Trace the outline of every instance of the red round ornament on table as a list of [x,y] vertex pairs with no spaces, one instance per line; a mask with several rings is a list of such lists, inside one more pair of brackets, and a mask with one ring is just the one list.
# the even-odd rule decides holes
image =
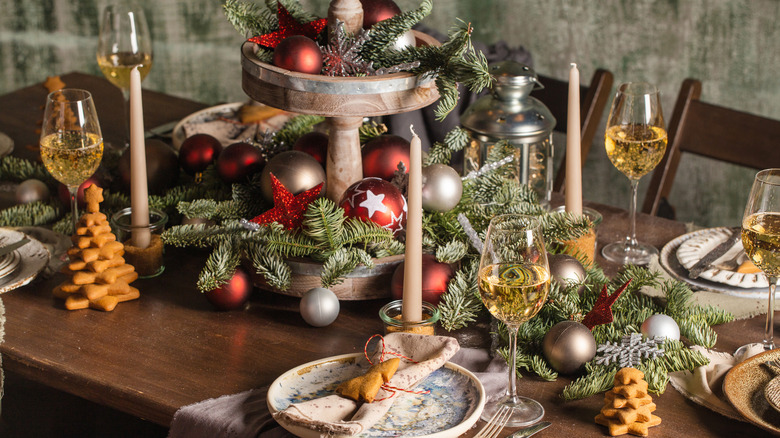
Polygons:
[[219,140],[208,134],[196,134],[189,137],[183,141],[179,150],[179,163],[182,169],[189,174],[193,175],[203,171],[213,162],[216,160],[222,150],[222,146]]
[[246,182],[256,173],[262,170],[265,161],[260,149],[251,144],[242,142],[229,145],[219,154],[216,165],[217,172],[222,180],[228,184]]
[[397,135],[383,134],[367,142],[363,147],[361,152],[362,156],[363,177],[375,177],[390,181],[393,177],[398,167],[398,162],[403,162],[408,172],[410,163],[409,159],[410,153],[410,142]]
[[274,49],[273,60],[273,64],[277,66],[288,70],[311,74],[319,74],[322,68],[323,63],[321,50],[314,40],[302,35],[295,35],[285,39]]
[[[422,300],[430,303],[434,305],[438,305],[441,295],[447,291],[447,287],[450,281],[455,276],[455,271],[450,264],[438,262],[433,254],[423,254],[422,259]],[[404,286],[404,262],[401,262],[395,270],[391,282],[391,294],[394,299],[402,299]]]
[[291,149],[304,152],[314,157],[325,169],[326,165],[327,150],[329,139],[327,134],[315,131],[302,135],[295,143]]
[[382,21],[395,16],[401,14],[401,10],[393,0],[361,0],[363,11],[363,28],[367,29],[380,21]]
[[248,300],[253,287],[250,277],[246,271],[242,268],[238,267],[232,277],[227,283],[220,287],[204,293],[207,299],[217,310],[234,310],[242,308]]
[[346,216],[374,222],[380,226],[393,232],[394,237],[398,235],[405,227],[407,215],[407,206],[406,199],[398,188],[392,184],[379,178],[369,177],[351,185],[345,191],[339,203],[340,207],[344,209]]

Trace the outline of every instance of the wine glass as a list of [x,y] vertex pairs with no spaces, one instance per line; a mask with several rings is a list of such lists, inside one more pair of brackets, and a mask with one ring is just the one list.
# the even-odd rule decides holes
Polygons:
[[80,185],[94,174],[100,164],[103,154],[103,139],[94,103],[91,95],[88,91],[79,89],[62,89],[48,95],[43,118],[40,141],[40,151],[43,164],[53,177],[67,186],[70,196],[74,231],[78,220],[77,192]]
[[142,80],[147,76],[151,68],[153,59],[151,38],[143,10],[126,4],[108,5],[104,10],[102,25],[100,29],[97,51],[97,61],[104,76],[113,84],[121,89],[125,103],[125,113],[128,117],[125,118],[124,147],[129,146],[129,125],[127,120],[129,116],[129,103],[130,71],[137,65]]
[[480,296],[486,307],[494,317],[504,322],[508,330],[510,351],[509,372],[509,391],[506,397],[486,406],[481,417],[486,421],[502,408],[507,407],[511,409],[511,415],[506,425],[516,427],[537,423],[544,416],[544,409],[537,401],[524,397],[518,396],[516,385],[516,345],[519,326],[537,314],[546,300],[550,285],[550,276],[546,249],[543,241],[541,225],[536,217],[514,214],[498,215],[490,221],[479,266],[478,282]]
[[765,351],[774,349],[773,328],[774,306],[776,287],[780,273],[780,168],[760,170],[756,175],[744,213],[742,224],[742,240],[745,251],[749,259],[766,275],[769,285],[768,309],[763,343]]
[[628,82],[620,85],[612,103],[606,126],[605,141],[606,152],[613,165],[631,180],[632,199],[630,207],[630,232],[624,240],[606,245],[601,252],[607,260],[624,264],[646,265],[658,251],[655,247],[636,241],[636,216],[637,194],[639,179],[656,167],[665,154],[667,143],[667,135],[664,125],[659,93],[654,85],[642,82]]

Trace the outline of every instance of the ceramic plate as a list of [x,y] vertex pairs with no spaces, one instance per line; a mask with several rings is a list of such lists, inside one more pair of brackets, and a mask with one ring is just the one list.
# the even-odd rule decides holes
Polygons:
[[[20,257],[20,262],[18,267],[10,274],[0,280],[0,293],[4,293],[25,285],[29,283],[47,266],[50,256],[49,251],[36,239],[27,236],[31,241],[17,250]],[[21,232],[4,228],[0,228],[0,245],[15,242],[26,235]]]
[[0,280],[14,272],[19,265],[21,261],[21,257],[18,249],[4,256],[5,259],[3,265],[0,269]]
[[775,377],[767,384],[764,390],[764,396],[767,401],[775,410],[780,412],[780,377]]
[[[713,249],[728,238],[731,233],[730,228],[720,227],[697,231],[688,239],[680,245],[676,253],[679,261],[682,266],[689,269]],[[714,282],[743,288],[768,287],[768,283],[765,276],[761,273],[749,274],[740,273],[735,270],[723,270],[711,267],[700,274],[700,278]],[[730,260],[739,255],[745,253],[741,240],[738,241],[724,254],[713,262],[713,265]],[[739,262],[747,260],[747,256],[740,256]]]
[[[238,120],[237,116],[238,110],[247,102],[235,102],[215,106],[203,109],[184,118],[175,126],[172,132],[172,144],[174,149],[178,151],[182,143],[186,138],[185,125],[191,125],[212,122],[220,118],[236,121]],[[278,115],[271,118],[279,123],[270,123],[266,124],[260,121],[259,132],[264,132],[268,129],[275,131],[279,129],[283,123],[292,117],[292,113],[286,113],[285,117],[277,120]],[[234,136],[232,141],[222,140],[223,146],[226,146],[231,143],[238,140],[237,136],[249,125],[234,124]]]
[[[399,393],[399,399],[394,403],[386,416],[372,428],[359,437],[395,437],[400,436],[434,438],[449,438],[458,436],[473,426],[479,418],[485,402],[485,391],[478,379],[469,370],[449,362],[430,375],[417,386],[416,390],[430,390],[429,394],[422,395],[407,393]],[[334,393],[336,386],[343,381],[365,373],[366,365],[357,359],[364,355],[357,353],[327,358],[305,364],[288,371],[275,380],[268,390],[267,402],[271,413],[284,409],[291,404]],[[289,427],[288,431],[302,438],[315,438],[320,436],[316,431],[299,427]]]
[[775,375],[770,369],[762,364],[767,361],[780,359],[780,350],[776,349],[756,355],[734,366],[726,375],[723,385],[723,390],[728,399],[738,412],[746,419],[762,428],[780,434],[780,412],[776,411],[767,401],[764,394],[764,389]]
[[747,288],[734,286],[701,278],[691,279],[688,276],[688,271],[679,261],[677,255],[678,248],[685,242],[701,233],[707,233],[710,229],[685,234],[674,239],[666,244],[662,249],[659,258],[659,262],[670,275],[678,280],[686,282],[700,289],[706,289],[726,294],[745,298],[766,299],[768,291],[768,287],[761,287]]

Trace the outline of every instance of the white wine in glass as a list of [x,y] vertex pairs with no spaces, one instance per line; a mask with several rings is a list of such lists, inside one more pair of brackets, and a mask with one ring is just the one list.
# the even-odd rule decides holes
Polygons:
[[70,194],[72,217],[74,229],[78,220],[78,212],[76,195],[80,184],[92,176],[100,165],[103,154],[103,139],[94,103],[91,95],[88,91],[77,89],[63,89],[49,94],[46,103],[40,141],[41,160],[51,175],[66,186]]
[[494,217],[489,225],[479,267],[478,279],[479,293],[484,304],[491,314],[506,325],[509,335],[510,356],[509,363],[509,388],[508,395],[502,399],[486,405],[481,418],[487,422],[497,412],[503,409],[508,409],[510,413],[506,426],[518,427],[537,423],[544,415],[544,408],[537,401],[517,395],[516,378],[516,351],[517,335],[519,327],[538,313],[546,301],[550,286],[550,275],[546,251],[542,236],[541,226],[537,218],[530,216],[508,214]]
[[608,157],[615,167],[630,179],[632,195],[630,210],[630,230],[625,240],[606,245],[601,252],[607,260],[624,264],[647,265],[658,251],[655,247],[636,241],[636,210],[639,179],[655,168],[664,156],[667,145],[667,135],[664,125],[659,93],[655,86],[647,83],[631,82],[620,85],[612,104],[606,125],[605,146]]
[[773,330],[774,305],[777,281],[780,277],[780,168],[762,170],[756,174],[743,217],[742,228],[742,242],[747,256],[766,276],[769,284],[768,299],[768,309],[763,343],[765,351],[774,349]]
[[[97,61],[104,76],[122,91],[125,102],[126,119],[129,118],[129,101],[130,71],[137,66],[142,80],[149,74],[153,61],[152,44],[149,30],[143,9],[125,4],[108,5],[103,12],[103,19],[99,34],[97,53]],[[129,125],[126,120],[123,147],[129,146]]]

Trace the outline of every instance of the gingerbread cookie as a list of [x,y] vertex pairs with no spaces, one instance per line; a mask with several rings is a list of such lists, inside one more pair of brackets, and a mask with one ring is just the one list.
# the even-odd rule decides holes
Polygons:
[[92,308],[110,312],[121,302],[139,298],[139,290],[129,285],[139,277],[133,266],[127,263],[122,256],[125,252],[122,243],[116,241],[116,236],[112,233],[106,216],[99,212],[99,204],[103,201],[102,188],[92,185],[84,191],[87,204],[86,213],[81,217],[72,240],[75,246],[67,250],[70,262],[60,270],[70,278],[53,289],[53,296],[64,301],[65,307],[70,310]]
[[611,436],[623,435],[627,433],[639,436],[647,436],[649,427],[655,426],[661,423],[661,418],[652,414],[657,408],[648,392],[648,384],[644,379],[644,375],[640,370],[633,368],[623,368],[615,374],[613,389],[605,394],[605,403],[600,412],[595,418],[596,423],[608,427]]
[[389,381],[397,369],[400,362],[400,358],[393,358],[372,366],[365,375],[354,378],[340,384],[336,390],[339,394],[357,401],[363,400],[370,403],[374,401],[381,386]]

